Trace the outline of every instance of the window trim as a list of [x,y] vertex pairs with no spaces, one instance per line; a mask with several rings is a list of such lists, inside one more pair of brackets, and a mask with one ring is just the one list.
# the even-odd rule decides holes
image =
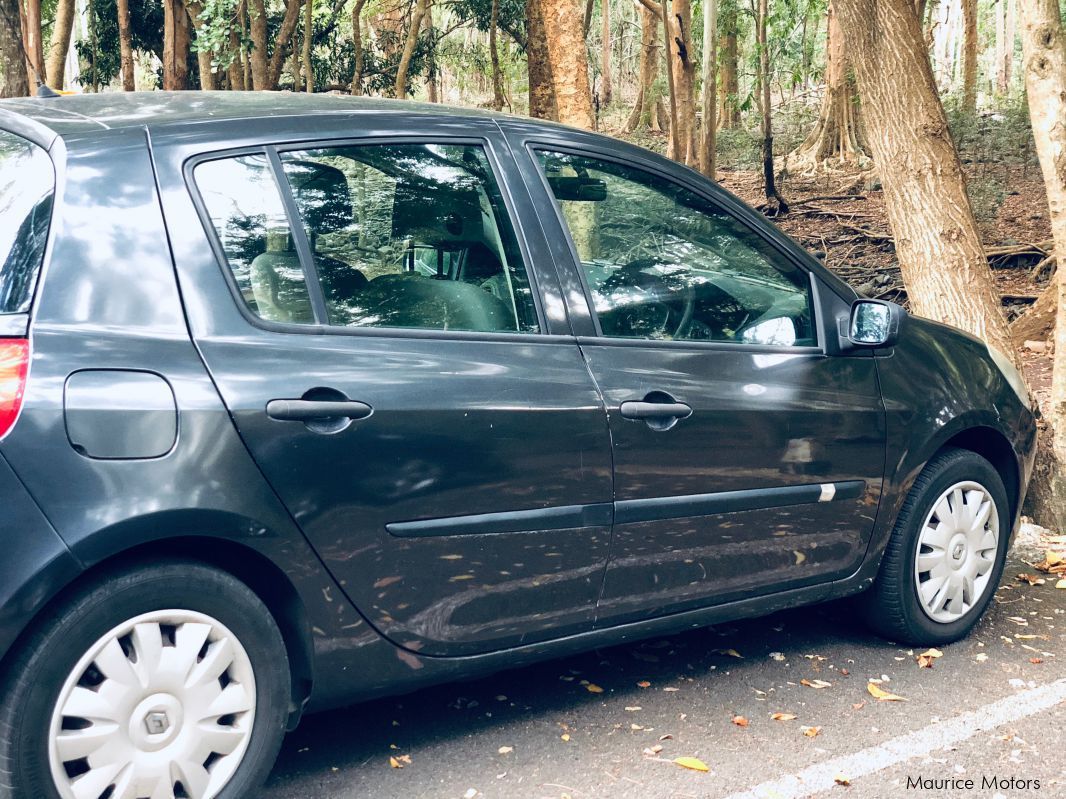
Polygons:
[[[579,343],[589,345],[648,346],[657,348],[726,350],[774,354],[827,354],[818,281],[814,272],[749,220],[735,213],[694,181],[680,178],[648,159],[616,155],[586,144],[565,144],[537,137],[523,139],[524,149],[540,179],[544,195],[551,204],[555,219],[567,242],[573,267],[583,288],[596,336],[579,336]],[[690,191],[761,239],[769,248],[807,276],[807,292],[816,344],[797,346],[768,345],[743,342],[692,340],[669,340],[604,336],[595,307],[593,296],[568,226],[537,156],[540,151],[554,152],[596,159],[639,170]]]
[[[239,313],[254,327],[276,333],[454,340],[463,341],[529,341],[535,336],[537,342],[574,342],[573,335],[548,333],[540,286],[520,216],[516,211],[510,189],[491,139],[479,136],[431,135],[410,135],[351,137],[291,141],[281,144],[265,143],[198,153],[184,160],[182,171],[186,189],[207,236],[209,244]],[[323,292],[306,233],[281,162],[282,154],[307,150],[389,144],[436,144],[479,146],[488,162],[523,261],[538,327],[536,331],[473,331],[394,327],[351,327],[329,324]],[[195,178],[195,169],[204,163],[235,158],[243,155],[262,155],[266,158],[280,195],[306,281],[313,282],[322,301],[321,322],[310,285],[308,291],[316,317],[315,325],[265,320],[253,312],[244,300]]]

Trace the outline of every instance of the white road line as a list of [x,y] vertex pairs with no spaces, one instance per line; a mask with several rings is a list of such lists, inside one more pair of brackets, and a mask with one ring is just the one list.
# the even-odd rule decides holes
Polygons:
[[833,788],[836,775],[841,774],[852,780],[958,743],[978,734],[1044,711],[1066,700],[1066,678],[1017,693],[972,711],[917,731],[902,735],[875,746],[811,766],[795,773],[762,783],[748,790],[730,795],[727,799],[800,799]]

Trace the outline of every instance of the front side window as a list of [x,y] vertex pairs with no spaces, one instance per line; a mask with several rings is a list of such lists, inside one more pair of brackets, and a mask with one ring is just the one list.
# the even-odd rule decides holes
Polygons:
[[491,332],[537,332],[538,326],[532,291],[514,232],[484,150],[479,146],[460,144],[387,144],[344,146],[282,153],[282,166],[305,230],[323,290],[330,324],[349,327],[390,327]]
[[751,230],[701,197],[675,183],[634,167],[589,157],[546,151],[536,153],[575,245],[604,337],[664,340],[718,341],[783,346],[815,346],[807,274],[788,263]]
[[55,172],[49,156],[43,149],[20,137],[5,131],[0,131],[0,313],[23,313],[29,310],[37,277],[43,262],[52,209],[55,184]]

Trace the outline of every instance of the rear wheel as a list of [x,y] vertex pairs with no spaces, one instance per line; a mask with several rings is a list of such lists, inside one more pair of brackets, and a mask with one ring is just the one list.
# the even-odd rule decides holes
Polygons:
[[1009,504],[1001,478],[988,461],[967,450],[947,450],[930,461],[916,480],[904,504],[883,557],[880,572],[873,588],[863,597],[862,606],[867,621],[877,632],[891,639],[915,645],[945,644],[965,636],[975,625],[991,601],[1002,574],[1010,535]]
[[288,665],[282,637],[267,608],[250,589],[230,575],[195,563],[173,563],[114,574],[70,598],[39,624],[4,675],[4,696],[0,710],[0,781],[13,785],[13,797],[61,799],[236,799],[254,792],[270,770],[283,735],[290,689]]

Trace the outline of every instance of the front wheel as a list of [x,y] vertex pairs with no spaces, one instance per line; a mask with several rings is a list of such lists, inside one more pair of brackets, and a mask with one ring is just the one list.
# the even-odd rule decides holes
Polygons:
[[12,785],[14,799],[45,797],[52,799],[236,799],[253,793],[270,770],[284,731],[290,684],[283,639],[267,608],[250,589],[230,575],[196,563],[183,562],[131,570],[104,579],[71,597],[40,622],[5,673],[0,717],[0,783]]
[[890,639],[914,645],[946,644],[968,635],[990,603],[1002,575],[1010,534],[1009,504],[1001,478],[989,462],[971,451],[954,449],[943,452],[929,462],[918,477],[901,510],[872,589],[862,599],[863,612],[872,629]]

